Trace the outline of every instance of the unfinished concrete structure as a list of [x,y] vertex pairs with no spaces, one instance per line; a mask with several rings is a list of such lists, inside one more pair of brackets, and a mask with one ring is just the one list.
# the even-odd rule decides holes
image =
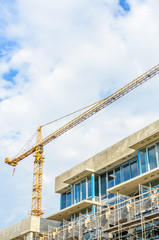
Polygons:
[[159,120],[158,120],[94,156],[56,177],[55,182],[55,192],[61,194],[60,209],[59,211],[50,215],[45,219],[38,217],[30,217],[1,231],[0,232],[0,239],[3,240],[39,240],[37,239],[46,240],[83,239],[114,239],[118,240],[137,239],[159,239],[159,143]]
[[27,218],[0,231],[0,240],[35,240],[40,238],[40,235],[41,237],[43,233],[49,230],[49,228],[58,227],[59,225],[59,223],[58,222],[42,218],[33,216],[31,216]]
[[55,228],[43,235],[42,239],[103,239],[159,239],[159,233],[159,170],[159,120],[142,129],[112,146],[56,177],[55,184],[55,192],[61,194],[61,210],[47,217],[47,219],[61,221],[61,227]]

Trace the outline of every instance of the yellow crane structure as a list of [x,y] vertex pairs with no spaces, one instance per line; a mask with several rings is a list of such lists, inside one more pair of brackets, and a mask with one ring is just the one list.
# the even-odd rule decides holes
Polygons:
[[6,163],[14,167],[15,166],[22,160],[34,153],[35,160],[34,161],[33,179],[32,194],[32,200],[31,215],[36,216],[40,216],[44,213],[41,208],[42,196],[42,190],[43,168],[43,164],[44,160],[43,155],[43,148],[45,145],[59,137],[66,132],[79,124],[95,114],[101,110],[119,99],[153,77],[159,73],[159,64],[149,70],[114,93],[107,97],[93,104],[88,106],[89,108],[81,114],[63,126],[46,137],[42,139],[42,128],[44,125],[40,126],[37,130],[37,136],[36,143],[35,145],[31,147],[23,153],[10,160],[9,160],[8,156],[5,160],[5,164]]

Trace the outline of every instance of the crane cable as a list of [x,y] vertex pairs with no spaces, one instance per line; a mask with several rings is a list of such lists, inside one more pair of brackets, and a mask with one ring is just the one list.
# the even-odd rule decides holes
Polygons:
[[100,100],[96,102],[87,106],[73,112],[69,114],[63,116],[57,119],[42,125],[39,127],[43,127],[51,124],[55,122],[65,118],[79,112],[88,108],[95,105],[99,104],[101,101],[102,100]]
[[[94,103],[82,108],[71,113],[63,116],[59,118],[49,122],[40,126],[41,127],[43,127],[51,124],[65,118],[70,116],[81,111],[86,109],[99,103],[100,101],[100,100],[96,102],[94,102]],[[26,150],[29,146],[32,141],[36,135],[37,134],[36,131],[33,135],[22,148],[17,154],[16,156],[17,156],[21,153],[25,152]]]
[[20,155],[20,153],[22,153],[26,151],[26,150],[29,146],[35,137],[37,133],[35,132],[31,137],[26,143],[20,150],[17,154],[16,156]]

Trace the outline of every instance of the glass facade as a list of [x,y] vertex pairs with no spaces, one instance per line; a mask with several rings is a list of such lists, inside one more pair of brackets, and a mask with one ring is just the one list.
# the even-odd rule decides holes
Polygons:
[[92,195],[92,181],[91,176],[88,176],[88,177],[73,185],[72,186],[72,201],[73,203],[77,203],[83,200],[87,199],[91,199]]
[[121,168],[119,167],[115,169],[115,185],[117,185],[121,183]]
[[87,177],[87,184],[88,194],[88,198],[92,196],[92,187],[91,176]]
[[[159,163],[159,143],[157,143],[156,146],[156,153],[158,161]],[[159,164],[158,163],[158,165],[159,165]]]
[[114,175],[113,170],[112,170],[108,172],[108,188],[110,188],[114,186]]
[[86,179],[82,181],[81,184],[81,196],[82,194],[81,198],[82,200],[86,199]]
[[71,205],[71,192],[67,192],[66,195],[66,207],[72,206]]
[[96,175],[95,178],[95,196],[99,197],[99,176]]
[[148,170],[147,165],[147,160],[146,151],[146,147],[144,150],[143,148],[140,152],[140,156],[139,154],[140,158],[140,163],[141,169],[141,173],[144,173]]
[[157,162],[156,151],[155,146],[151,146],[153,147],[148,148],[148,155],[150,167],[150,171],[151,170],[157,167]]
[[86,199],[99,201],[96,197],[100,197],[101,200],[105,199],[109,199],[115,196],[114,194],[110,194],[107,190],[119,184],[129,180],[138,176],[138,175],[154,169],[158,167],[159,157],[159,143],[155,143],[138,151],[138,157],[135,157],[126,162],[107,171],[99,175],[94,174],[87,177],[76,183],[71,186],[71,190],[61,195],[61,209],[70,206],[71,204],[75,204]]
[[131,178],[132,178],[136,177],[139,173],[138,166],[138,161],[136,157],[134,160],[134,162],[133,160],[130,164],[130,170]]
[[146,172],[158,167],[159,166],[158,161],[159,163],[159,143],[155,143],[157,144],[154,144],[150,146],[139,151],[140,162],[141,172],[142,173]]
[[129,163],[128,163],[124,165],[123,168],[123,182],[129,180],[130,178],[130,167]]
[[105,196],[106,194],[106,173],[105,173],[101,175],[101,196]]
[[67,208],[66,207],[66,193],[62,194],[61,195],[60,208],[61,209]]
[[80,183],[76,184],[75,185],[75,203],[78,203],[80,200]]

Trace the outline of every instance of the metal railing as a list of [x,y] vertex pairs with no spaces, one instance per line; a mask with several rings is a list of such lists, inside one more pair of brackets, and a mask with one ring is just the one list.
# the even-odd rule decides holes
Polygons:
[[43,240],[60,240],[77,238],[78,239],[132,239],[130,238],[125,238],[126,234],[133,236],[141,235],[141,237],[131,238],[134,239],[152,239],[150,238],[145,238],[147,229],[146,225],[154,225],[154,221],[159,221],[159,188],[156,188],[144,193],[117,203],[113,205],[110,205],[105,208],[101,207],[100,211],[91,214],[84,217],[82,217],[75,221],[70,222],[68,221],[64,221],[62,226],[54,229],[44,234],[40,239]]

